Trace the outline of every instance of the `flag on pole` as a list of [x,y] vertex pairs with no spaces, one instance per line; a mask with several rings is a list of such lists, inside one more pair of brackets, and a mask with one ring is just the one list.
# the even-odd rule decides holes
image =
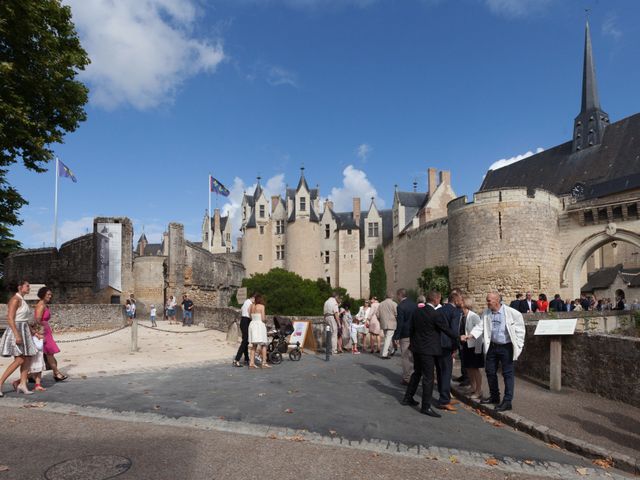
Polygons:
[[210,188],[211,192],[213,192],[217,194],[219,194],[225,197],[229,196],[230,193],[228,189],[216,179],[214,177],[210,177]]
[[62,161],[58,160],[58,176],[70,178],[74,183],[77,183],[77,180],[75,176],[69,167],[66,166]]

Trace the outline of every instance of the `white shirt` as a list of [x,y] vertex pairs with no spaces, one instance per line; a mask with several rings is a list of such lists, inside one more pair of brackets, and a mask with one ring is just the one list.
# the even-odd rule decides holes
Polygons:
[[323,312],[325,317],[330,316],[334,316],[334,314],[339,312],[339,306],[337,301],[334,297],[330,297],[324,304]]
[[150,316],[156,316],[156,309],[155,307],[150,309]]
[[243,304],[241,308],[241,316],[243,317],[250,318],[250,310],[253,303],[251,299],[252,298],[247,298]]

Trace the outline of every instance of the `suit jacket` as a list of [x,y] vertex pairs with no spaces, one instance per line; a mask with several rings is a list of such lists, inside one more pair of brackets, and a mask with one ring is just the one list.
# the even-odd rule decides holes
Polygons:
[[510,307],[515,309],[519,311],[520,311],[520,306],[521,300],[520,300],[514,299],[516,300],[511,301],[510,306]]
[[[516,310],[504,305],[505,318],[505,322],[513,347],[513,361],[517,360],[524,346],[526,330],[522,314]],[[483,351],[485,355],[490,346],[491,340],[492,318],[491,310],[485,309],[481,316],[481,322],[472,329],[471,334],[476,339],[483,337]]]
[[440,336],[443,334],[455,340],[458,337],[456,332],[450,329],[441,311],[442,309],[436,310],[430,305],[426,305],[425,307],[416,309],[412,316],[410,338],[410,350],[415,353],[438,356],[443,354]]
[[414,301],[408,298],[406,298],[400,302],[397,307],[397,327],[393,339],[397,340],[410,337],[410,331],[412,315],[418,307]]
[[390,298],[386,298],[384,301],[379,304],[378,312],[378,316],[380,323],[381,328],[384,330],[396,330],[397,324],[396,315],[397,317],[397,303]]
[[[519,308],[520,313],[528,313],[529,309],[529,306],[527,302],[526,298],[522,300],[521,300]],[[531,311],[536,313],[537,309],[537,302],[532,297],[531,302]]]
[[565,302],[561,299],[553,299],[549,304],[549,309],[558,312],[562,311],[566,311]]
[[456,337],[452,339],[447,335],[443,333],[441,335],[441,346],[446,349],[455,350],[459,348],[459,343],[458,336],[460,331],[460,325],[463,314],[462,309],[454,306],[453,304],[447,303],[439,309],[447,323],[450,330],[457,333]]

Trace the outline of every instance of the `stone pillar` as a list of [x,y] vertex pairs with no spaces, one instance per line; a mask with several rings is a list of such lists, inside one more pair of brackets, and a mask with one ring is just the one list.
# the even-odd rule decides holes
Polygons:
[[185,246],[184,233],[184,228],[182,224],[176,223],[170,223],[168,232],[169,246],[167,282],[167,297],[172,294],[177,299],[181,298],[184,291]]

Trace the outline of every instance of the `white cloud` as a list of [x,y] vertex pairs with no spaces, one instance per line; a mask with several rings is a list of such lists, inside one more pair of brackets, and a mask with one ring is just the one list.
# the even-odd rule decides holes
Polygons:
[[[249,196],[254,193],[257,183],[248,186],[241,178],[235,176],[233,184],[230,189],[230,194],[221,210],[222,215],[229,215],[232,223],[232,236],[234,243],[236,238],[240,235],[240,228],[242,219],[241,208],[243,197],[246,192]],[[273,195],[283,195],[285,189],[284,174],[277,174],[267,180],[267,182],[262,187],[266,197],[268,200]]]
[[221,41],[195,37],[193,30],[197,16],[195,0],[63,0],[72,7],[73,18],[84,46],[92,62],[80,76],[89,83],[92,101],[99,106],[109,109],[128,104],[138,109],[148,109],[173,100],[176,90],[188,78],[202,72],[213,72],[225,57]]
[[602,34],[611,37],[617,41],[624,35],[617,25],[618,19],[616,14],[610,13],[605,17],[602,27]]
[[352,165],[348,165],[343,172],[343,183],[341,187],[333,187],[328,197],[334,204],[334,211],[351,211],[353,204],[353,197],[361,197],[363,211],[368,208],[370,200],[373,197],[378,208],[384,208],[385,204],[384,200],[379,197],[376,188],[372,185],[364,171],[356,168]]
[[554,0],[482,0],[493,13],[508,17],[522,17],[542,10]]
[[281,67],[276,66],[272,66],[268,69],[267,76],[267,81],[270,85],[275,86],[288,85],[297,88],[298,84],[297,76],[296,74]]
[[367,160],[368,157],[373,150],[373,148],[369,145],[365,143],[363,143],[357,147],[356,152],[357,155],[363,162]]
[[496,170],[524,159],[541,152],[545,150],[541,147],[538,147],[535,152],[529,151],[523,154],[517,155],[511,158],[501,159],[494,162],[489,168],[489,170]]

